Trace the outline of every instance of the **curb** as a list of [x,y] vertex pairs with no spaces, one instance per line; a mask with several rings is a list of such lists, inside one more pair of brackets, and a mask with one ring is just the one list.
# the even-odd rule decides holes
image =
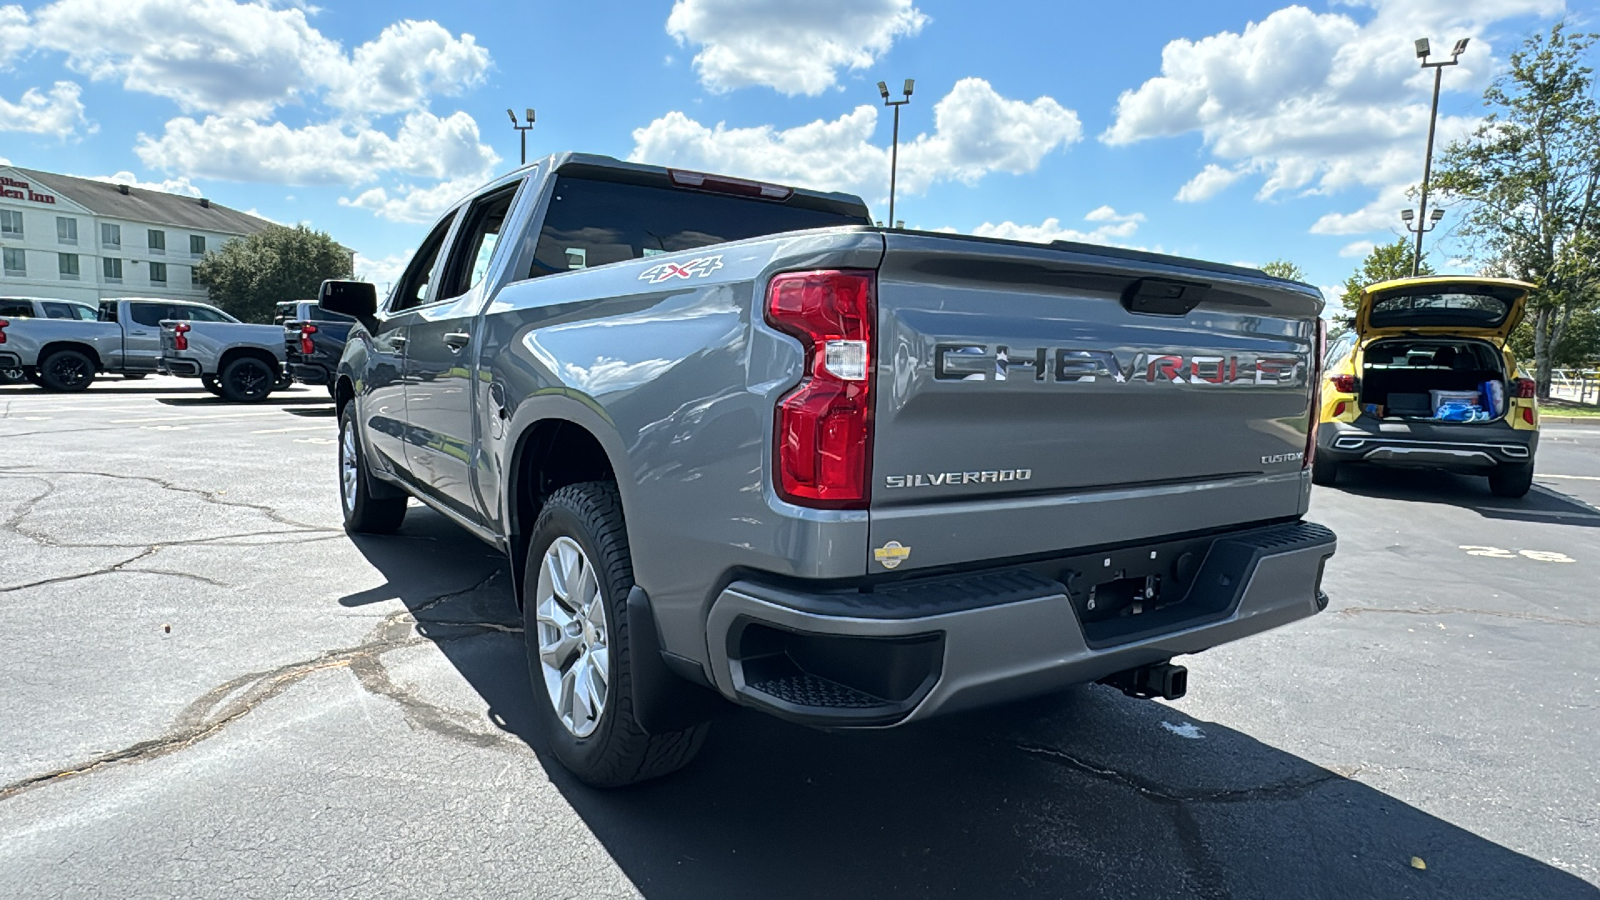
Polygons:
[[1573,425],[1586,425],[1600,427],[1600,416],[1572,416],[1550,415],[1541,414],[1539,418],[1542,423],[1549,423]]

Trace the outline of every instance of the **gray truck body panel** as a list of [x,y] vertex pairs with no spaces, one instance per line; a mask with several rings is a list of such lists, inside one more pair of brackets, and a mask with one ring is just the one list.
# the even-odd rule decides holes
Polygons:
[[[887,724],[1094,677],[1265,629],[1319,610],[1321,564],[1335,547],[1325,528],[1283,553],[1299,563],[1252,557],[1227,571],[1231,584],[1257,584],[1250,599],[1127,647],[1077,655],[1072,595],[1056,562],[1105,548],[1141,560],[1157,541],[1209,561],[1213,539],[1230,531],[1292,526],[1306,511],[1311,481],[1300,463],[1310,421],[1320,297],[1314,289],[1245,269],[1083,245],[1046,246],[853,226],[784,233],[524,279],[558,171],[573,164],[632,173],[663,170],[567,153],[546,159],[490,186],[522,182],[486,276],[470,292],[353,327],[340,366],[372,469],[513,557],[533,523],[517,519],[519,454],[541,427],[582,428],[603,448],[622,495],[637,585],[647,597],[663,654],[677,672],[718,688],[726,697],[785,714],[740,683],[734,633],[789,597],[907,588],[888,595],[917,606],[919,585],[971,573],[1035,570],[1042,586],[1010,611],[959,608],[962,635],[1025,625],[1041,648],[1033,663],[962,655],[965,686],[935,687]],[[869,509],[816,509],[787,502],[773,488],[775,406],[802,379],[802,345],[764,320],[766,284],[778,272],[842,268],[877,272],[875,415]],[[943,629],[953,618],[876,626],[883,613],[795,612],[765,618],[776,630],[900,639]],[[1184,316],[1131,312],[1120,298],[1150,277],[1206,285],[1205,301]],[[650,268],[712,255],[721,265],[702,276],[653,284]],[[910,550],[891,567],[873,553],[891,542]],[[951,647],[985,645],[944,630]],[[456,351],[440,339],[465,333],[471,341]]]
[[151,298],[125,298],[101,303],[116,305],[117,320],[92,322],[57,319],[17,319],[7,331],[8,342],[0,351],[0,363],[28,368],[37,367],[41,353],[47,353],[57,347],[70,347],[87,351],[100,371],[116,374],[148,374],[158,372],[161,356],[161,332],[159,327],[136,322],[131,312],[135,305],[155,305],[170,309],[179,307],[204,309],[219,316],[226,315],[206,304]]
[[181,351],[176,349],[176,321],[162,321],[160,329],[161,356],[158,367],[166,373],[181,377],[218,376],[233,354],[243,350],[254,351],[274,361],[277,372],[281,374],[285,360],[282,326],[231,322],[188,322],[190,329],[186,334],[189,347]]

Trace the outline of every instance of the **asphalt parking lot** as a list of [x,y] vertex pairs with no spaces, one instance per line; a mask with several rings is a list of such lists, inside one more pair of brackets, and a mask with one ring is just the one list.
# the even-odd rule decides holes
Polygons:
[[1533,494],[1518,502],[1491,497],[1482,481],[1439,474],[1343,473],[1339,488],[1316,490],[1312,516],[1341,537],[1327,576],[1328,612],[1284,629],[1188,659],[1190,696],[1173,703],[1129,700],[1103,686],[884,734],[824,734],[736,710],[717,723],[701,757],[680,775],[624,792],[592,792],[561,773],[534,731],[520,630],[503,560],[429,511],[415,508],[398,536],[352,540],[338,527],[333,408],[321,389],[297,388],[256,407],[226,406],[186,380],[103,381],[79,396],[0,386],[0,896],[10,897],[1347,897],[1600,898],[1600,427],[1547,425]]

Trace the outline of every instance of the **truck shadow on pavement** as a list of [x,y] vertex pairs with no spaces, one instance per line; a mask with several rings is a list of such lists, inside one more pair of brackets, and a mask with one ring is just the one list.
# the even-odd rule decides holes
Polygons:
[[[414,507],[399,537],[358,539],[358,547],[390,583],[340,601],[349,607],[400,596],[440,652],[484,701],[483,713],[540,766],[640,893],[651,899],[720,897],[1282,897],[1598,898],[1600,891],[1581,879],[1440,819],[1363,783],[1360,764],[1327,769],[1226,726],[1183,716],[1182,707],[1129,699],[1104,687],[1088,686],[1037,700],[878,733],[824,733],[731,707],[716,723],[697,761],[673,776],[621,791],[590,790],[559,768],[539,732],[521,635],[494,629],[463,635],[461,622],[520,626],[505,565],[485,556],[487,549],[430,511]],[[424,589],[446,560],[488,573],[476,587],[441,596]]]
[[1497,497],[1488,491],[1486,479],[1427,469],[1409,470],[1351,466],[1340,471],[1337,486],[1318,490],[1340,490],[1353,495],[1373,498],[1448,505],[1471,511],[1487,519],[1594,527],[1600,527],[1600,510],[1580,500],[1538,483],[1525,497],[1516,499]]

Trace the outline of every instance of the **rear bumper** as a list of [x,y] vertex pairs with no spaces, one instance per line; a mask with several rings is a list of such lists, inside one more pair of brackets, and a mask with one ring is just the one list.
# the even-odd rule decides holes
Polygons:
[[199,377],[202,373],[202,367],[198,361],[186,359],[167,357],[163,357],[158,364],[158,372],[179,377]]
[[707,622],[712,678],[726,697],[795,722],[827,727],[885,727],[1043,693],[1202,650],[1311,616],[1327,605],[1320,588],[1323,567],[1337,546],[1334,534],[1318,524],[1298,523],[1223,535],[1212,542],[1183,598],[1169,606],[1084,627],[1068,586],[1024,568],[904,583],[873,592],[809,593],[746,581],[732,583],[713,603]]
[[1320,424],[1318,432],[1318,456],[1342,463],[1364,463],[1384,466],[1437,468],[1468,473],[1483,473],[1503,465],[1518,465],[1532,462],[1537,446],[1538,431],[1514,429],[1502,422],[1473,424],[1410,422],[1388,423],[1363,416],[1353,423],[1335,422]]
[[298,362],[291,359],[288,363],[286,368],[291,378],[298,382],[314,385],[326,385],[332,382],[332,373],[330,369],[319,364]]
[[22,368],[21,357],[16,353],[0,351],[0,368]]

